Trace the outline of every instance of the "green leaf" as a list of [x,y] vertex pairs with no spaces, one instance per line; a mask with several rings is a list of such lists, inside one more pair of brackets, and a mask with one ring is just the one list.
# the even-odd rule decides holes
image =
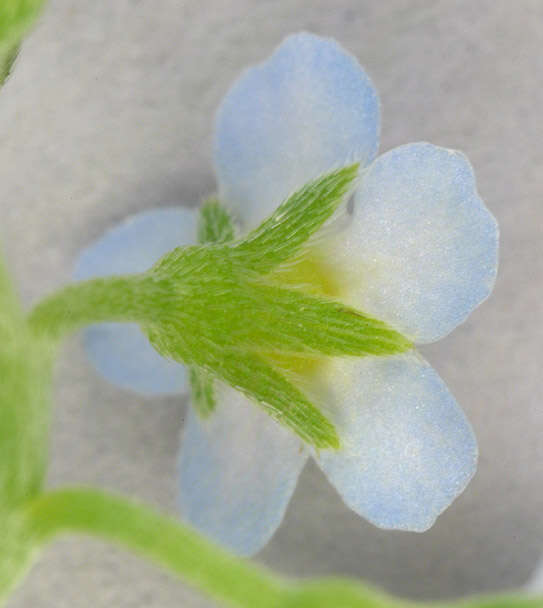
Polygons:
[[241,257],[244,265],[248,268],[259,273],[267,272],[296,254],[304,243],[332,216],[351,188],[357,176],[359,165],[353,164],[325,175],[309,183],[293,194],[266,220],[257,228],[248,235],[236,246],[236,250]]

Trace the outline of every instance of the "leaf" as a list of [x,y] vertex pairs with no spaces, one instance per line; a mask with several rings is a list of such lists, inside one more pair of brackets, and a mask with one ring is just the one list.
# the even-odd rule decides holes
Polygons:
[[282,262],[293,257],[303,244],[332,216],[351,188],[357,176],[359,165],[353,164],[327,174],[309,183],[293,194],[266,220],[262,224],[243,239],[235,248],[245,266],[250,269],[259,273],[266,273]]

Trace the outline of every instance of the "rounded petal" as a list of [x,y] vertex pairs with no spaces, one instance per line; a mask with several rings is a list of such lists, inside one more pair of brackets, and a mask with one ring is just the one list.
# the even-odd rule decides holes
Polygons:
[[464,154],[425,143],[417,143],[399,147],[379,157],[364,173],[354,204],[354,217],[346,231],[336,237],[327,252],[345,272],[344,284],[348,286],[342,300],[388,323],[417,343],[432,342],[444,336],[459,324],[490,294],[495,281],[498,259],[498,229],[496,221],[477,194],[475,180],[471,165]]
[[301,33],[287,37],[267,61],[245,71],[225,97],[218,111],[216,122],[215,159],[221,200],[226,201],[250,227],[256,226],[293,192],[309,181],[333,169],[359,160],[363,166],[374,158],[378,147],[380,114],[378,97],[372,83],[355,58],[343,50],[335,41],[306,33]]
[[333,389],[331,419],[336,424],[341,440],[341,447],[337,452],[323,451],[316,457],[317,462],[350,508],[380,528],[423,531],[432,525],[437,517],[464,489],[476,470],[477,444],[470,424],[438,375],[424,360],[413,352],[404,355],[333,361],[326,377]]
[[[77,260],[74,275],[75,280],[84,280],[100,276],[127,274],[146,271],[163,255],[178,246],[192,244],[196,241],[197,212],[191,209],[179,207],[159,209],[138,214],[125,220],[83,251]],[[84,344],[89,358],[98,371],[109,381],[119,386],[146,394],[169,394],[182,392],[186,389],[187,379],[184,367],[159,355],[152,346],[136,324],[112,323],[103,323],[90,326],[84,333]]]
[[84,332],[83,342],[88,358],[100,374],[113,384],[124,389],[135,391],[144,395],[165,395],[183,393],[187,390],[187,373],[184,366],[163,357],[153,348],[136,323],[102,323],[89,326]]
[[150,210],[126,218],[123,222],[107,231],[104,235],[82,251],[76,262],[74,273],[74,280],[85,280],[101,276],[121,275],[146,271],[162,256],[176,247],[196,243],[196,236],[198,213],[196,209],[176,207]]
[[234,389],[216,382],[217,406],[211,417],[201,420],[191,408],[184,429],[179,459],[180,491],[179,503],[182,516],[191,524],[212,539],[221,543],[238,554],[248,556],[254,554],[266,544],[281,522],[307,457],[307,452],[295,435],[275,422],[255,404]]

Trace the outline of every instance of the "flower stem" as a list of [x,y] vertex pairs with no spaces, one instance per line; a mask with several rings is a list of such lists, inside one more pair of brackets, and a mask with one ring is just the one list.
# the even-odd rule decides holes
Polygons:
[[187,582],[230,605],[247,608],[274,608],[280,604],[283,591],[282,585],[272,576],[259,567],[232,556],[205,539],[188,527],[147,507],[127,499],[93,489],[73,488],[46,493],[32,502],[27,512],[31,532],[36,542],[42,543],[61,533],[79,532],[99,537],[121,544],[170,569]]
[[56,339],[83,326],[94,322],[111,321],[136,322],[148,319],[151,302],[167,297],[165,283],[145,274],[102,278],[71,284],[41,301],[31,312],[28,319],[30,326],[40,333],[44,333]]
[[346,579],[311,579],[301,582],[285,580],[248,561],[233,556],[204,538],[191,528],[142,504],[92,488],[67,488],[46,493],[31,501],[24,512],[27,538],[37,547],[61,534],[78,532],[117,543],[169,569],[183,580],[217,600],[223,605],[242,608],[415,608],[543,608],[543,597],[524,595],[503,595],[469,598],[454,602],[421,603],[402,600],[370,588],[359,582]]

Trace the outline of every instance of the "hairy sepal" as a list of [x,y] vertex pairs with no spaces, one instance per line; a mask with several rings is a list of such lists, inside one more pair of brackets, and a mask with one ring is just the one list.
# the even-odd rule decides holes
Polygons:
[[274,213],[236,245],[235,250],[241,257],[245,266],[259,273],[267,273],[283,262],[293,257],[315,232],[321,228],[325,222],[331,218],[352,188],[358,174],[359,165],[355,163],[324,175],[310,182],[294,193],[278,207]]
[[8,74],[10,69],[6,70],[6,65],[12,63],[17,48],[21,41],[23,36],[39,15],[44,4],[44,0],[3,0],[0,3],[0,57],[3,63],[2,67],[4,76]]
[[[215,197],[204,201],[200,208],[197,232],[198,242],[202,244],[221,244],[233,241],[235,233],[234,225],[229,213]],[[191,401],[194,408],[200,417],[205,419],[214,411],[216,404],[213,375],[193,364],[189,370],[189,376],[191,392]]]
[[[230,246],[207,246],[176,251],[174,259],[163,260],[155,269],[157,280],[168,282],[171,297],[155,304],[160,305],[151,316],[155,320],[145,327],[151,341],[162,355],[189,365],[233,386],[261,405],[274,419],[290,428],[308,443],[318,448],[338,448],[339,442],[334,427],[319,410],[284,373],[284,368],[274,362],[294,356],[325,360],[325,356],[358,356],[391,354],[405,351],[411,347],[410,343],[383,323],[333,301],[262,281],[262,277],[242,265]],[[199,407],[204,415],[210,408],[204,392],[200,391]],[[202,386],[199,378],[196,386]]]

